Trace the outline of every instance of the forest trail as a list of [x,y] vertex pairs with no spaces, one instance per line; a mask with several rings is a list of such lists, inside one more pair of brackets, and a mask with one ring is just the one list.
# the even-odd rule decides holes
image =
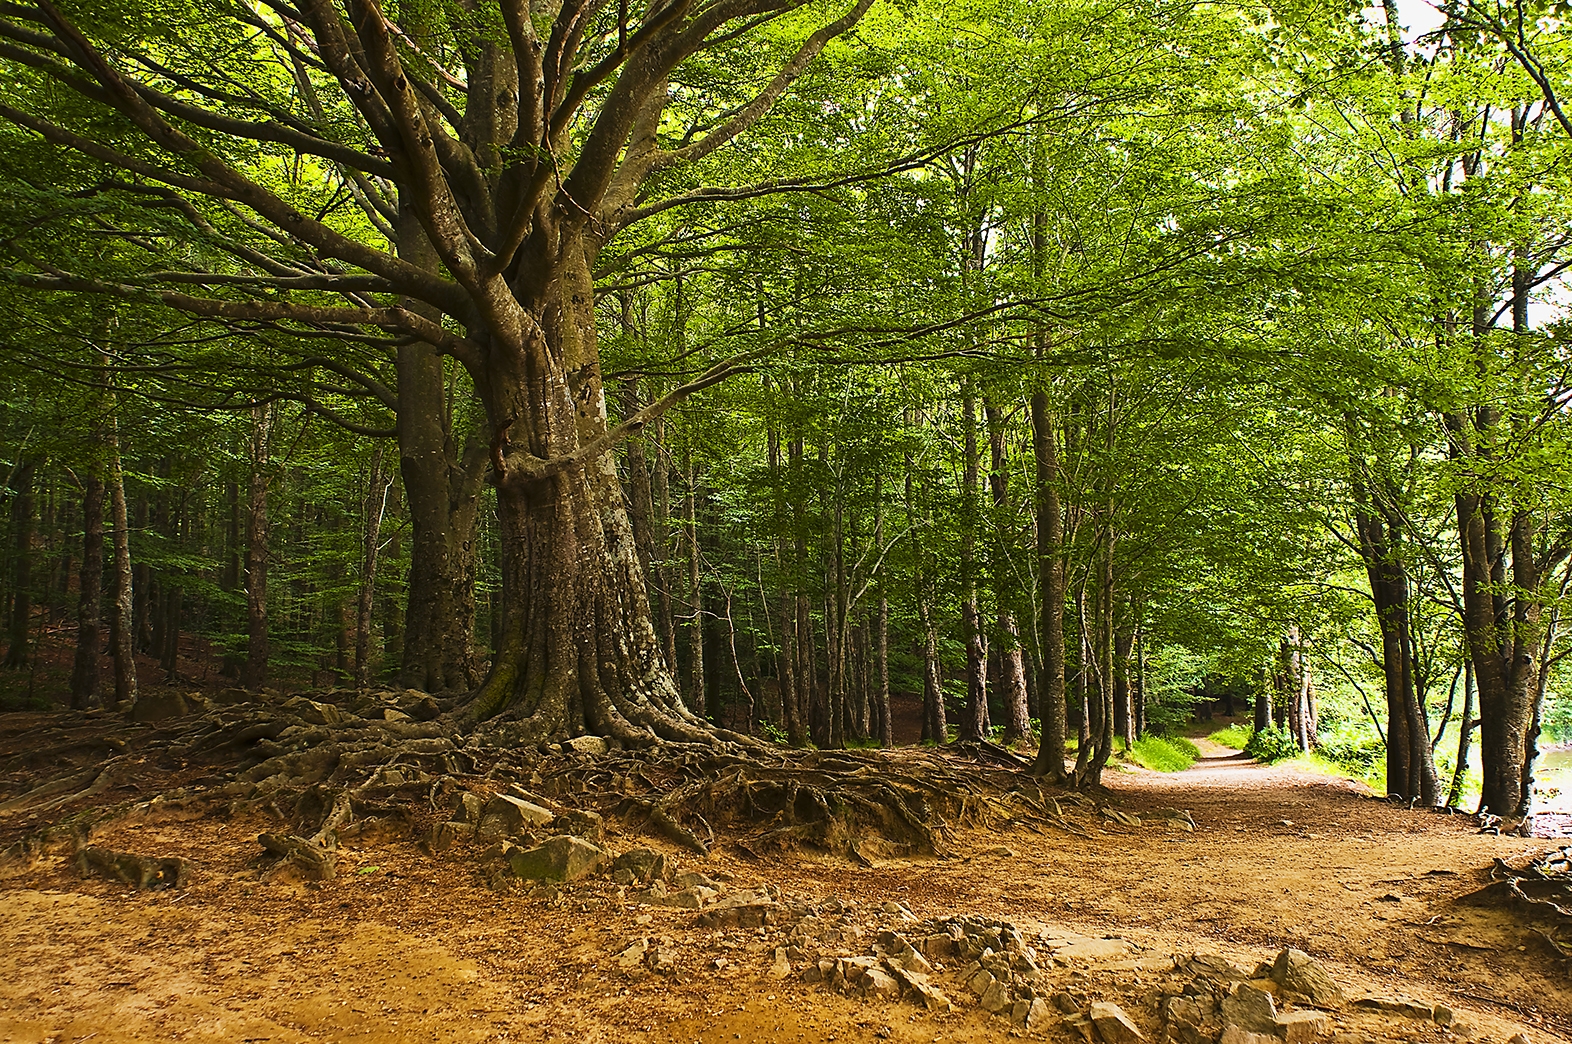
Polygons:
[[[188,851],[200,869],[184,892],[140,892],[74,875],[60,858],[0,877],[0,944],[11,970],[0,979],[0,1042],[267,1041],[441,1042],[566,1040],[706,1044],[743,1040],[931,1043],[1004,1041],[1013,1031],[969,1002],[943,1017],[901,1003],[848,998],[798,979],[770,977],[772,946],[763,929],[715,931],[699,927],[691,911],[638,905],[605,878],[588,880],[553,897],[490,891],[474,878],[472,852],[433,857],[401,838],[365,838],[341,851],[341,876],[317,886],[260,883],[250,863],[266,820],[171,814],[114,828],[102,842],[131,851]],[[1482,1040],[1572,1041],[1572,995],[1564,964],[1511,910],[1457,901],[1485,884],[1492,857],[1515,859],[1546,843],[1478,835],[1470,819],[1391,807],[1350,781],[1291,768],[1263,766],[1203,741],[1203,761],[1181,774],[1111,769],[1101,802],[1141,821],[1139,827],[1107,816],[1081,836],[1023,821],[955,833],[952,858],[878,861],[871,868],[804,851],[752,859],[729,847],[708,861],[667,849],[679,865],[746,887],[765,882],[811,902],[844,901],[871,924],[892,900],[924,919],[963,915],[1007,920],[1054,942],[1052,970],[1073,993],[1120,1000],[1161,1041],[1143,1001],[1176,954],[1217,953],[1248,969],[1288,945],[1308,951],[1331,972],[1351,996],[1399,997],[1452,1008]],[[1461,1039],[1427,1022],[1348,1012],[1328,1044],[1439,1043]],[[654,977],[622,963],[617,955],[642,939],[672,955],[676,972]],[[1036,1037],[1070,1043],[1080,1040],[1056,1022]],[[626,834],[609,839],[616,849],[660,842]],[[1189,813],[1194,831],[1172,824],[1174,808]]]

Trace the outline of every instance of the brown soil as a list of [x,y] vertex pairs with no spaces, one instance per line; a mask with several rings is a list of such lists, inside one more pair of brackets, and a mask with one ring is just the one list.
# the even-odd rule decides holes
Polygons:
[[[999,1041],[1012,1033],[1007,1022],[968,1005],[940,1017],[905,1004],[847,999],[792,978],[773,980],[763,930],[719,932],[696,927],[692,912],[634,905],[605,879],[566,889],[554,898],[492,892],[475,882],[473,850],[433,858],[405,838],[360,839],[342,854],[338,878],[315,886],[261,883],[251,861],[271,820],[157,811],[105,829],[93,844],[153,855],[187,855],[198,867],[186,891],[140,892],[73,874],[64,851],[10,869],[0,883],[0,1041],[448,1042],[533,1041]],[[1483,1039],[1572,1040],[1572,994],[1564,961],[1510,909],[1458,901],[1486,884],[1492,857],[1515,859],[1546,844],[1477,834],[1472,820],[1393,808],[1347,780],[1254,764],[1208,744],[1205,761],[1183,774],[1112,770],[1106,779],[1117,807],[1145,818],[1140,828],[1106,821],[1087,838],[1028,824],[961,836],[953,859],[881,862],[868,869],[809,853],[766,861],[747,860],[725,846],[710,860],[677,855],[680,863],[744,886],[764,880],[807,899],[905,903],[920,917],[966,913],[1001,917],[1064,939],[1116,937],[1128,943],[1061,951],[1054,973],[1087,995],[1129,996],[1157,980],[1166,955],[1215,951],[1246,967],[1289,944],[1320,958],[1352,995],[1377,994],[1446,1004]],[[1342,1021],[1343,1040],[1440,1041],[1449,1038],[1431,1022],[1352,1014]],[[679,953],[676,975],[657,977],[621,970],[613,955],[646,935]],[[1164,808],[1188,811],[1196,831],[1180,830],[1155,813]],[[645,837],[612,836],[611,847],[666,846]],[[1071,1039],[1056,1023],[1049,1038]]]

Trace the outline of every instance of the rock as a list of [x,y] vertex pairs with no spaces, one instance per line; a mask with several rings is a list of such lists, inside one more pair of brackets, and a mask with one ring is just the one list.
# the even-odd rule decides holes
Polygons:
[[1310,1010],[1279,1014],[1276,1024],[1275,1035],[1288,1044],[1307,1044],[1328,1033],[1331,1027],[1331,1020],[1324,1012]]
[[382,709],[379,716],[381,720],[388,722],[405,721],[409,721],[413,720],[411,716],[403,711],[396,708],[387,707]]
[[603,817],[596,812],[584,810],[569,810],[558,815],[552,822],[552,828],[562,833],[580,837],[598,845],[604,840],[605,826]]
[[211,697],[214,704],[229,706],[261,701],[261,694],[252,692],[245,689],[232,687],[220,690]]
[[1065,1015],[1061,1021],[1066,1028],[1080,1034],[1087,1044],[1098,1044],[1093,1023],[1090,1019],[1083,1015],[1077,1013]]
[[774,952],[774,957],[772,965],[769,971],[770,976],[775,979],[785,979],[791,975],[791,967],[786,948],[782,947],[777,947]]
[[957,953],[956,942],[952,937],[946,934],[935,933],[923,937],[914,944],[929,960],[939,960],[952,957]]
[[655,882],[655,886],[647,890],[636,893],[633,897],[636,901],[650,905],[669,907],[680,909],[699,910],[704,903],[697,889],[685,889],[669,892],[659,882]]
[[1011,1022],[1017,1029],[1030,1033],[1040,1032],[1052,1018],[1053,1010],[1043,998],[1020,999],[1014,1003],[1011,1013]]
[[645,964],[655,974],[665,976],[673,974],[677,967],[675,956],[670,949],[659,947],[652,947],[645,958]]
[[701,887],[718,892],[724,889],[722,885],[701,872],[693,871],[681,871],[671,878],[672,883],[681,888],[688,888]]
[[515,876],[529,880],[553,882],[566,882],[579,879],[594,871],[603,861],[605,854],[601,849],[580,838],[561,834],[532,849],[515,851],[508,856],[509,867]]
[[966,985],[974,994],[980,998],[996,983],[995,977],[987,969],[979,967],[969,975],[966,981]]
[[1095,1002],[1090,1006],[1089,1018],[1096,1030],[1098,1038],[1105,1044],[1136,1044],[1145,1040],[1140,1031],[1120,1006],[1111,1002]]
[[190,710],[182,694],[173,690],[150,689],[142,691],[130,711],[131,720],[138,722],[151,722],[187,715]]
[[1196,954],[1177,965],[1180,969],[1189,974],[1227,984],[1245,980],[1249,978],[1243,971],[1221,956],[1213,954]]
[[509,795],[497,795],[485,804],[479,819],[477,831],[481,837],[514,837],[530,828],[543,827],[551,823],[555,817],[552,812],[528,801]]
[[951,1010],[951,1003],[943,991],[932,985],[925,973],[909,969],[891,959],[886,958],[884,968],[908,991],[917,997],[928,1010],[946,1012]]
[[664,880],[668,874],[667,861],[664,855],[646,847],[641,847],[628,850],[615,858],[613,866],[616,871],[626,871],[632,875],[632,880],[646,885],[658,880]]
[[1302,951],[1286,947],[1278,955],[1273,965],[1271,978],[1285,990],[1303,997],[1316,1006],[1336,1009],[1345,1006],[1346,1000],[1343,991],[1319,963]]
[[895,978],[882,969],[875,967],[866,970],[863,974],[861,986],[866,996],[886,1000],[898,1000],[901,994],[901,988]]
[[1354,1001],[1354,1007],[1417,1019],[1434,1020],[1434,1007],[1429,1005],[1408,1000],[1367,996]]
[[626,971],[630,971],[643,968],[646,956],[650,948],[648,939],[639,939],[615,956],[618,967]]
[[755,928],[779,922],[784,912],[784,907],[769,897],[768,893],[745,890],[740,890],[722,898],[700,915],[698,922],[701,926],[710,928],[729,927]]
[[578,753],[588,755],[603,755],[607,753],[609,748],[606,740],[598,736],[586,735],[574,737],[560,744],[564,753]]
[[1526,1035],[1520,1032],[1516,1034],[1508,1040],[1507,1044],[1531,1044]]
[[1011,1000],[1007,983],[995,978],[979,999],[980,1006],[991,1013],[998,1014],[1010,1006]]
[[1273,1035],[1261,1034],[1250,1031],[1234,1024],[1229,1024],[1224,1029],[1218,1044],[1279,1044],[1279,1039]]
[[1125,956],[1132,948],[1131,942],[1121,939],[1081,939],[1054,951],[1054,957],[1067,960],[1102,960]]
[[1055,992],[1050,999],[1054,1007],[1063,1014],[1081,1014],[1081,1008],[1075,999],[1068,992]]
[[1455,1017],[1453,1012],[1450,1008],[1440,1005],[1436,1005],[1433,1009],[1432,1016],[1436,1024],[1444,1028],[1453,1026]]
[[337,706],[327,703],[321,703],[299,696],[295,696],[284,702],[281,708],[295,714],[308,724],[325,725],[337,725],[342,723],[343,715]]
[[1225,1024],[1232,1024],[1251,1033],[1270,1035],[1275,1034],[1278,1014],[1272,994],[1245,983],[1237,983],[1222,1002],[1222,1014]]
[[85,847],[76,852],[75,869],[80,876],[101,876],[127,884],[139,890],[157,890],[184,888],[189,877],[190,864],[181,858],[144,856],[97,847]]
[[433,853],[439,853],[449,849],[460,840],[472,838],[476,833],[474,825],[462,822],[450,821],[433,825],[426,836],[426,848]]

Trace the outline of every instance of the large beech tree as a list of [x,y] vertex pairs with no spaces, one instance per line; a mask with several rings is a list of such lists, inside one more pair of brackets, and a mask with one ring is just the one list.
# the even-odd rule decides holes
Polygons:
[[101,188],[161,214],[181,213],[201,247],[188,270],[88,276],[37,261],[12,278],[39,287],[150,296],[196,317],[382,342],[392,350],[420,343],[462,365],[485,412],[502,545],[506,625],[491,670],[467,708],[472,720],[504,719],[520,741],[593,731],[631,742],[707,735],[683,703],[657,641],[610,450],[667,406],[733,371],[727,364],[706,370],[614,428],[609,426],[595,333],[591,272],[603,244],[632,222],[689,201],[766,192],[778,186],[697,186],[685,171],[757,124],[825,47],[863,18],[873,0],[656,0],[642,7],[589,0],[380,5],[374,0],[237,3],[202,0],[180,14],[199,30],[166,29],[175,15],[42,1],[8,7],[0,20],[0,55],[12,86],[0,117],[107,169]]

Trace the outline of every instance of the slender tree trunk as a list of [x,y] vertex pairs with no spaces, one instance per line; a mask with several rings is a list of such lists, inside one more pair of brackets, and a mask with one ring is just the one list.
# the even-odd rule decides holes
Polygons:
[[794,594],[782,594],[781,633],[780,646],[777,655],[777,670],[780,681],[782,703],[789,743],[794,747],[804,746],[808,739],[801,691],[797,669],[798,654],[796,637],[797,627],[796,600]]
[[1037,675],[1042,735],[1034,772],[1054,783],[1065,779],[1066,703],[1066,647],[1063,622],[1066,588],[1062,543],[1062,530],[1057,443],[1046,391],[1038,390],[1031,395],[1030,409],[1035,469],[1036,563],[1039,600],[1037,631],[1041,668]]
[[703,594],[702,585],[702,554],[699,536],[698,518],[699,510],[699,473],[689,448],[685,453],[684,469],[689,488],[687,500],[686,531],[688,578],[687,592],[689,613],[688,636],[689,660],[686,687],[689,702],[696,707],[706,707],[706,692]]
[[1130,667],[1135,635],[1128,625],[1118,626],[1114,633],[1113,663],[1116,726],[1127,750],[1133,747],[1136,738],[1137,724]]
[[962,604],[962,628],[966,659],[967,696],[965,708],[959,723],[958,740],[978,742],[987,736],[988,729],[986,674],[986,645],[981,623],[975,550],[979,463],[976,424],[975,393],[971,378],[967,377],[962,382],[963,468],[961,494],[961,533],[959,570]]
[[372,654],[372,626],[376,577],[380,554],[381,528],[391,482],[383,473],[384,446],[380,440],[373,445],[362,515],[363,529],[360,580],[357,596],[354,643],[354,680],[357,688],[365,689],[370,685]]
[[252,407],[251,465],[246,526],[246,552],[245,583],[247,610],[247,649],[241,677],[242,685],[253,690],[262,688],[267,682],[269,661],[268,578],[269,523],[267,500],[274,408],[270,405]]
[[10,483],[13,497],[11,508],[13,548],[13,596],[9,621],[9,642],[4,667],[18,670],[28,663],[32,610],[32,580],[35,462],[25,458],[15,466]]
[[118,431],[117,411],[112,410],[109,417],[108,458],[114,576],[112,619],[112,654],[115,700],[123,710],[134,705],[138,697],[138,683],[133,645],[133,572],[123,471]]
[[1465,657],[1464,668],[1464,700],[1459,725],[1459,736],[1456,763],[1446,801],[1447,807],[1457,807],[1461,801],[1463,786],[1471,750],[1472,734],[1479,721],[1473,717],[1474,703],[1474,682],[1472,662]]
[[85,709],[99,703],[102,581],[103,571],[103,516],[104,484],[95,463],[86,470],[84,477],[83,511],[84,529],[77,620],[78,628],[74,663],[70,684],[71,704],[74,709]]

